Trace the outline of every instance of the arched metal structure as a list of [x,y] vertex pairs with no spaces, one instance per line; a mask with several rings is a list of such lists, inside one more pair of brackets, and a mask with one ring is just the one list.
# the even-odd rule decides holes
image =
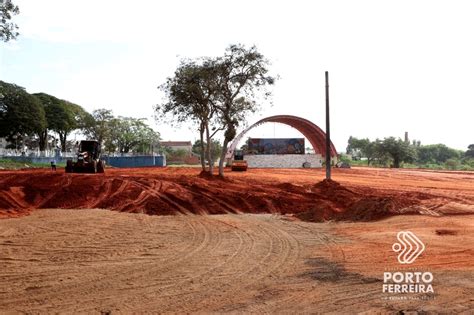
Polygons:
[[[264,123],[272,122],[286,124],[296,129],[304,135],[309,140],[315,151],[325,157],[326,153],[325,147],[326,135],[317,125],[306,119],[300,117],[288,115],[277,115],[273,116],[267,117],[258,121],[247,128],[236,137],[229,147],[226,154],[226,158],[232,158],[234,150],[247,132],[256,127]],[[331,157],[337,156],[337,152],[331,141]]]

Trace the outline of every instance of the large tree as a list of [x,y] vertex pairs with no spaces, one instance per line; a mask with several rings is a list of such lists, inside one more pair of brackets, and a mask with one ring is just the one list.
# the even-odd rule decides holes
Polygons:
[[[216,139],[212,139],[211,144],[211,151],[212,161],[216,161],[219,157],[222,151],[222,147],[220,142]],[[202,149],[203,147],[207,147],[207,143],[202,144],[201,140],[196,140],[192,147],[192,152],[201,156],[202,156]]]
[[388,154],[393,160],[393,167],[399,169],[401,162],[413,162],[416,158],[416,152],[415,148],[408,143],[400,139],[401,138],[396,139],[393,137],[388,137],[383,140],[380,145],[382,153]]
[[362,158],[363,157],[367,158],[367,165],[370,166],[370,164],[376,160],[381,160],[383,153],[381,150],[381,142],[378,138],[376,141],[371,141],[367,138],[363,139],[359,139],[355,137],[350,136],[346,150],[346,153],[356,157]]
[[[219,164],[219,175],[224,177],[224,160],[228,145],[235,137],[238,126],[244,122],[246,117],[249,113],[254,112],[259,108],[257,101],[257,94],[261,96],[260,101],[265,99],[271,94],[266,90],[267,86],[273,84],[275,79],[268,74],[268,60],[254,47],[247,48],[242,45],[230,45],[222,57],[202,59],[198,62],[190,61],[183,62],[176,71],[174,77],[168,79],[162,87],[168,98],[168,102],[155,108],[161,117],[171,114],[173,121],[181,122],[186,121],[193,121],[197,123],[202,147],[201,154],[202,168],[205,169],[204,160],[204,143],[206,143],[206,154],[210,164],[210,171],[212,175],[213,158],[211,152],[212,137],[220,130],[224,130],[224,139]],[[261,91],[266,93],[260,95]],[[206,141],[203,139],[206,134]]]
[[468,147],[468,149],[465,153],[465,156],[470,158],[474,158],[474,144],[470,144]]
[[40,151],[45,151],[47,147],[48,129],[52,126],[59,123],[56,120],[59,118],[54,114],[55,112],[54,108],[61,107],[61,100],[51,95],[44,93],[36,93],[32,95],[37,97],[40,101],[42,106],[45,113],[46,121],[46,125],[44,129],[37,133],[39,141],[39,147]]
[[268,74],[269,61],[259,52],[255,46],[248,48],[242,45],[231,45],[226,50],[224,56],[216,59],[216,65],[219,85],[218,96],[214,106],[217,108],[220,122],[224,129],[224,139],[222,147],[222,151],[219,163],[219,175],[224,177],[224,168],[225,156],[228,148],[228,144],[235,138],[238,126],[244,123],[247,115],[258,110],[257,95],[261,97],[260,102],[270,96],[270,92],[266,89],[268,85],[273,85],[276,79]]
[[11,0],[0,0],[0,40],[7,42],[15,38],[20,34],[17,32],[18,28],[16,24],[11,22],[12,16],[18,14],[19,10],[18,6],[14,5]]
[[450,148],[443,144],[434,144],[432,145],[425,145],[417,147],[417,152],[418,156],[417,158],[418,162],[423,164],[430,163],[442,164],[443,163],[450,159],[459,159],[461,155],[460,151]]
[[153,144],[159,141],[160,135],[145,123],[143,118],[138,119],[129,117],[119,117],[117,118],[113,118],[110,123],[111,128],[109,138],[110,136],[110,143],[114,145],[121,153],[138,152],[143,152],[145,148],[149,148]]
[[112,111],[107,109],[102,108],[102,109],[93,110],[92,115],[86,115],[84,124],[83,129],[86,136],[90,139],[96,140],[102,145],[105,140],[109,138],[111,130],[111,122],[114,117]]
[[61,99],[59,104],[53,103],[50,109],[51,120],[48,120],[49,129],[50,129],[57,133],[59,136],[61,147],[61,151],[64,152],[66,151],[67,138],[70,133],[75,130],[81,128],[82,124],[82,120],[85,115],[85,110],[78,105]]
[[75,129],[82,129],[86,119],[89,114],[80,106],[76,104],[63,100],[59,99],[54,96],[44,93],[35,93],[34,95],[39,99],[43,107],[45,114],[47,123],[44,129],[38,133],[40,151],[44,151],[46,148],[47,139],[49,130],[56,132],[59,136],[62,152],[66,151],[67,136]]
[[214,59],[205,58],[196,61],[182,60],[173,77],[168,78],[166,82],[159,87],[165,94],[167,98],[166,103],[155,106],[155,110],[160,118],[168,122],[175,122],[178,124],[188,121],[190,121],[197,125],[200,137],[200,151],[202,170],[206,171],[205,160],[205,155],[209,163],[209,173],[213,175],[213,162],[214,158],[211,147],[212,139],[216,133],[223,129],[215,124],[216,111],[215,102],[218,96],[219,86],[216,64]]
[[46,120],[44,110],[39,99],[33,95],[28,94],[25,89],[16,85],[0,81],[0,137],[7,137],[11,142],[13,138],[23,137],[27,135],[38,134],[46,128]]

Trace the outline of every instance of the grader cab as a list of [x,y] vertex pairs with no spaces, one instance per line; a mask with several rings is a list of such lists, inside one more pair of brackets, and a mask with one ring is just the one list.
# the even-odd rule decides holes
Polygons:
[[75,162],[72,160],[67,160],[66,169],[66,173],[104,173],[105,169],[105,162],[100,159],[100,145],[98,141],[90,140],[88,141],[81,141],[79,146],[79,150],[77,154],[77,158]]

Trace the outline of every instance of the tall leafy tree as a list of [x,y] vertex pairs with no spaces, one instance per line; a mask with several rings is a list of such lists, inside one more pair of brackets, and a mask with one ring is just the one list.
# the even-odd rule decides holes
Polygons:
[[350,154],[354,157],[360,157],[358,158],[367,157],[367,153],[365,152],[367,147],[371,142],[368,138],[363,139],[359,139],[355,137],[350,136],[349,140],[348,141],[348,145],[346,149],[346,154]]
[[[219,164],[219,175],[224,177],[224,161],[228,143],[235,138],[237,127],[244,122],[247,114],[254,112],[259,108],[257,101],[257,94],[261,96],[260,101],[270,96],[266,86],[274,84],[275,78],[268,74],[269,61],[254,47],[247,48],[242,45],[230,45],[222,57],[202,59],[199,63],[191,61],[184,62],[178,68],[173,77],[168,79],[162,87],[168,98],[168,102],[155,108],[161,117],[171,114],[173,120],[178,122],[193,121],[197,123],[200,134],[202,168],[205,169],[204,160],[204,142],[207,142],[206,149],[207,157],[210,162],[210,172],[212,173],[213,158],[211,152],[212,137],[220,130],[224,130],[224,139]],[[203,139],[206,134],[206,141]],[[261,94],[257,92],[265,92]]]
[[38,133],[37,133],[39,141],[39,147],[40,151],[45,151],[47,146],[48,130],[49,126],[54,125],[54,121],[58,118],[52,113],[56,112],[52,108],[61,106],[61,100],[51,95],[44,93],[36,93],[32,95],[37,97],[40,101],[44,111],[45,112],[46,122],[45,128]]
[[40,151],[46,150],[47,139],[49,130],[56,132],[59,135],[62,152],[66,151],[67,136],[75,129],[83,128],[87,115],[89,115],[81,106],[67,101],[61,100],[51,95],[44,93],[35,93],[34,95],[41,101],[46,118],[46,125],[45,129],[38,133]]
[[93,111],[91,115],[85,115],[83,124],[82,128],[85,134],[89,139],[93,139],[98,141],[102,145],[105,140],[109,138],[111,130],[111,122],[114,117],[112,111],[107,109],[102,108]]
[[15,38],[20,34],[17,32],[18,28],[16,24],[11,22],[12,16],[19,14],[19,10],[18,6],[14,5],[11,0],[0,0],[0,40],[7,42]]
[[139,134],[137,135],[141,138],[140,139],[139,143],[135,146],[134,150],[137,152],[144,153],[154,153],[156,148],[157,150],[160,146],[160,133],[154,130],[146,124],[144,124],[142,128],[139,129]]
[[393,137],[384,138],[384,139],[381,143],[381,151],[389,155],[393,160],[393,167],[399,169],[401,162],[413,162],[416,158],[416,153],[415,148],[408,143],[400,139],[401,138],[396,139]]
[[175,72],[173,77],[168,78],[165,84],[158,87],[166,94],[167,102],[156,106],[155,110],[161,119],[179,124],[183,122],[190,121],[197,125],[200,137],[200,152],[203,172],[206,170],[205,161],[205,155],[209,162],[209,172],[213,175],[213,162],[214,158],[211,147],[212,139],[216,133],[223,129],[215,125],[215,116],[216,112],[215,101],[219,91],[217,70],[215,60],[207,58],[196,61],[183,60]]
[[383,153],[381,149],[381,142],[378,138],[376,141],[371,141],[367,138],[363,139],[359,139],[351,136],[348,141],[348,145],[346,149],[346,154],[351,154],[360,158],[364,157],[367,158],[367,165],[370,166],[370,164],[376,160],[381,160],[383,156]]
[[470,158],[474,158],[474,144],[470,144],[468,147],[468,149],[465,153],[465,156]]
[[119,117],[111,120],[110,124],[111,128],[110,139],[110,143],[114,145],[121,153],[138,152],[143,152],[145,147],[149,147],[154,143],[159,142],[159,133],[155,132],[152,128],[147,125],[144,119],[140,119],[128,117]]
[[70,133],[75,130],[81,128],[82,119],[85,115],[85,110],[78,105],[65,100],[61,100],[59,104],[53,103],[50,107],[50,111],[51,121],[48,121],[49,128],[57,133],[59,136],[61,147],[61,151],[65,152],[66,148],[67,138]]
[[[222,148],[220,141],[216,140],[217,139],[212,139],[211,146],[211,150],[212,160],[215,161],[219,158],[220,154],[221,154]],[[201,140],[196,140],[192,147],[192,152],[201,156],[202,156],[202,146],[207,147],[207,143],[201,143]]]
[[224,139],[222,147],[222,151],[219,163],[219,175],[224,177],[224,162],[229,143],[235,138],[237,129],[240,124],[244,123],[247,115],[258,110],[257,95],[261,97],[260,101],[269,97],[272,94],[266,89],[269,85],[273,85],[276,78],[268,74],[269,61],[259,52],[255,46],[248,48],[242,45],[231,45],[226,50],[224,56],[216,59],[216,65],[219,85],[218,96],[214,106],[217,108],[220,122],[224,129]]
[[434,144],[432,145],[425,145],[417,147],[417,152],[418,156],[417,158],[418,162],[423,164],[428,163],[435,163],[440,164],[445,162],[450,159],[456,159],[460,158],[461,154],[458,150],[452,149],[443,144]]
[[39,99],[33,95],[28,94],[25,89],[16,85],[0,81],[0,137],[6,137],[11,140],[11,139],[28,135],[38,134],[46,128],[46,119],[44,110]]

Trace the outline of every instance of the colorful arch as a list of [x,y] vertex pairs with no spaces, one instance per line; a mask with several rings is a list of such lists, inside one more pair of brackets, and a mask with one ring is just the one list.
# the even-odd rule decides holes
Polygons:
[[[231,158],[235,149],[246,133],[252,129],[262,124],[270,122],[280,123],[288,125],[296,129],[304,135],[309,141],[313,147],[316,153],[320,153],[324,158],[326,154],[325,146],[326,140],[326,134],[317,125],[306,119],[300,117],[288,115],[277,115],[264,118],[251,125],[239,134],[233,141],[229,147],[226,154],[226,158]],[[337,157],[337,152],[332,142],[331,143],[331,157]]]

